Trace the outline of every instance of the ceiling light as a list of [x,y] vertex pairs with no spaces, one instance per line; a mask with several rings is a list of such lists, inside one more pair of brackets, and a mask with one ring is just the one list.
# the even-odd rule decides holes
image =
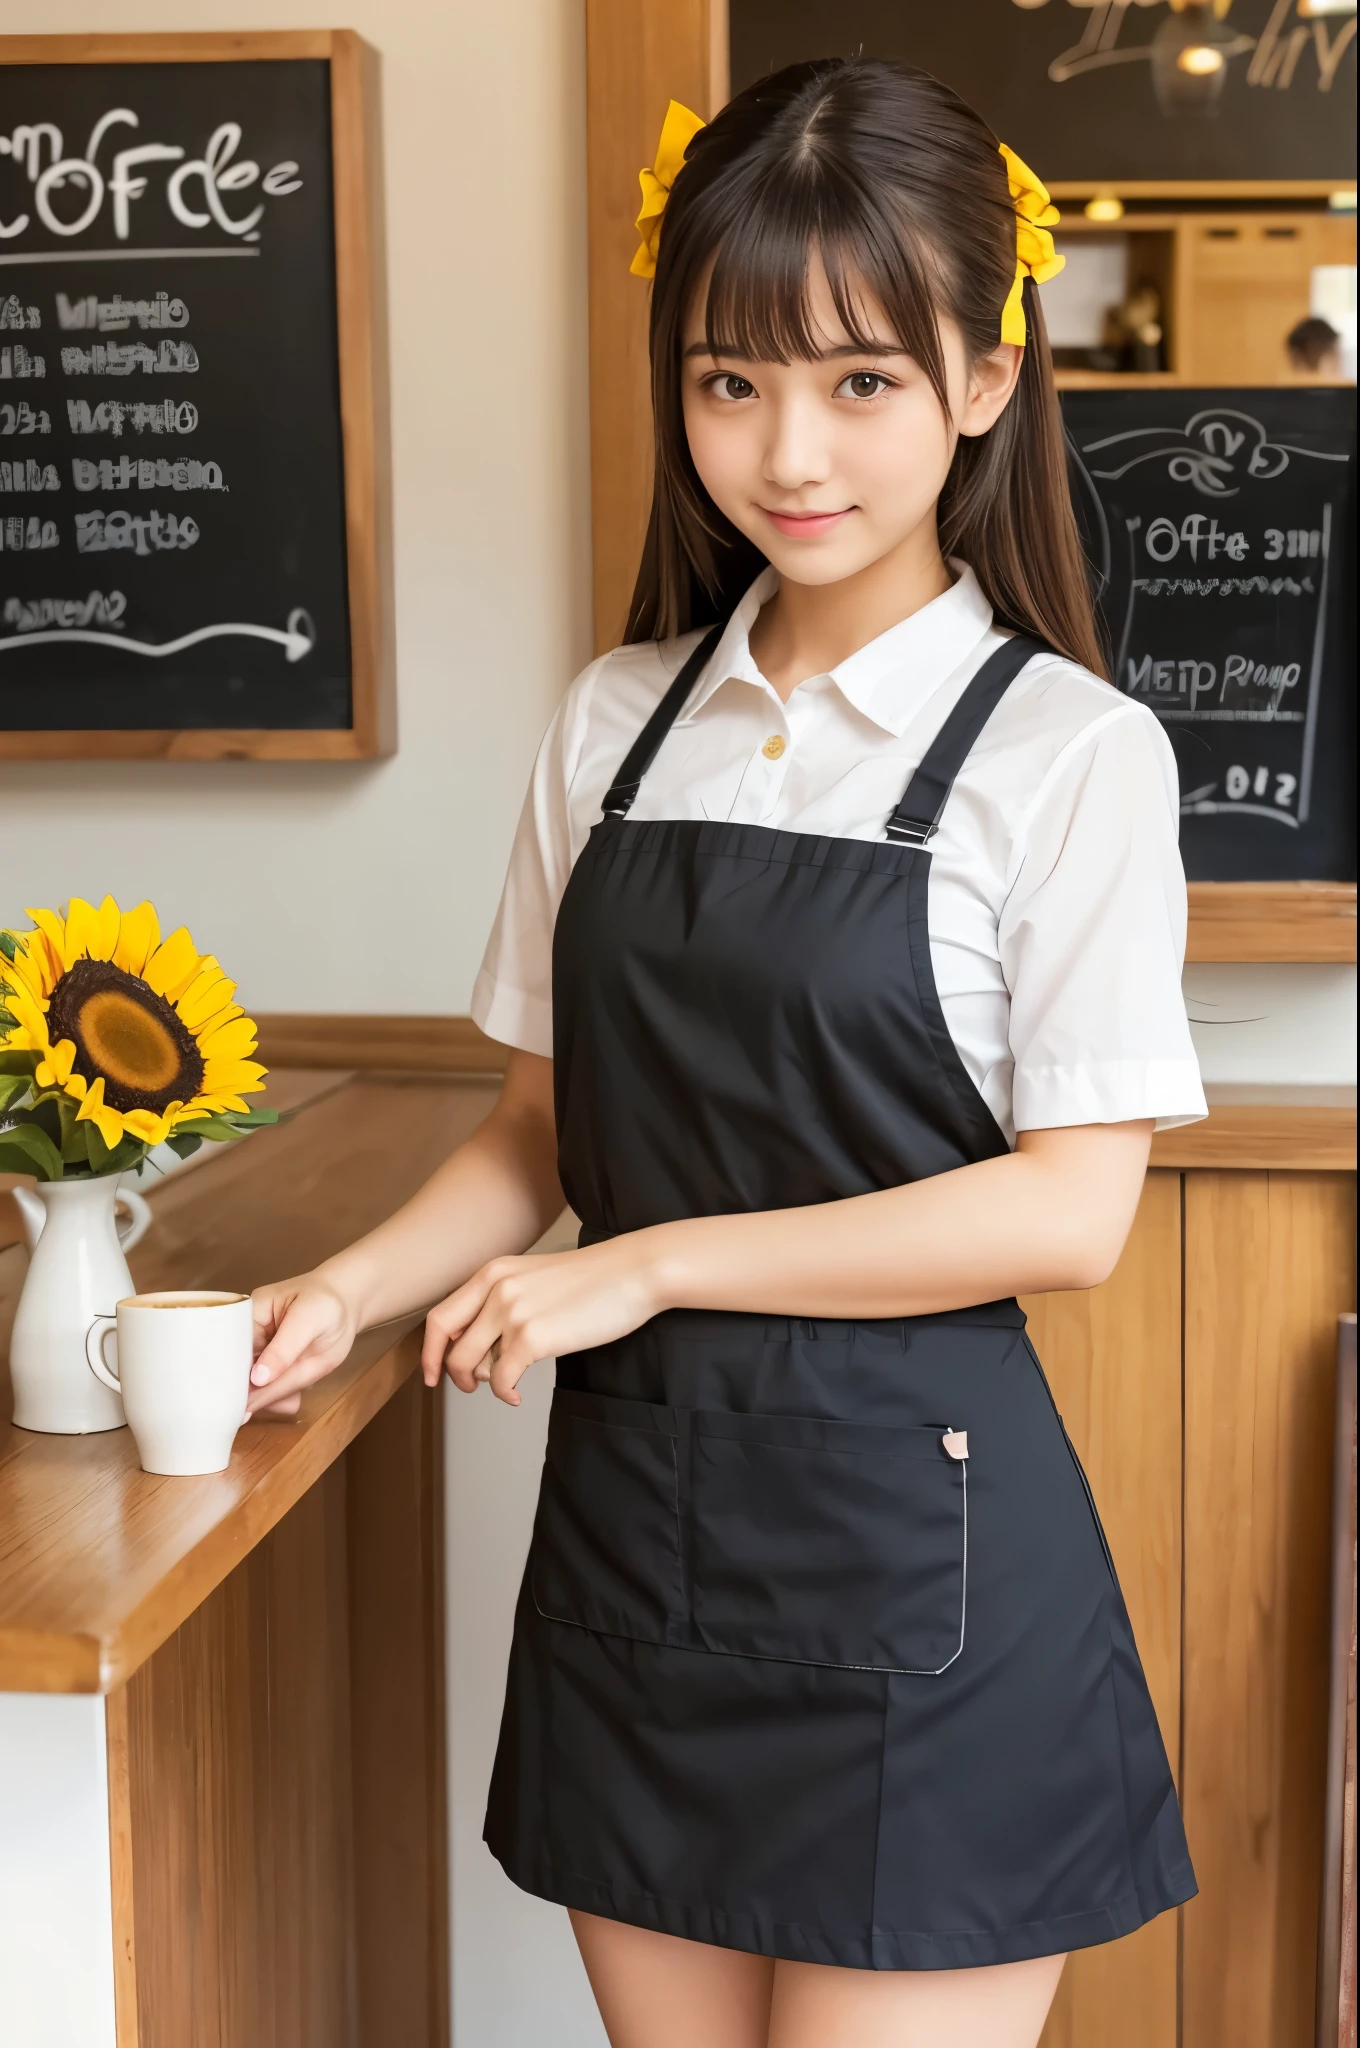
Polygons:
[[1226,63],[1222,50],[1209,45],[1193,44],[1181,49],[1177,54],[1176,63],[1178,69],[1195,77],[1206,77],[1223,69]]
[[1337,212],[1355,212],[1357,207],[1357,195],[1355,187],[1331,192],[1328,198],[1328,209]]
[[1172,11],[1159,27],[1150,45],[1154,87],[1164,115],[1216,115],[1226,79],[1229,59],[1253,46],[1251,38],[1234,33],[1223,20],[1231,0],[1171,0]]
[[1113,223],[1123,218],[1125,210],[1122,200],[1114,194],[1097,194],[1088,201],[1083,209],[1085,218],[1092,222],[1103,223]]

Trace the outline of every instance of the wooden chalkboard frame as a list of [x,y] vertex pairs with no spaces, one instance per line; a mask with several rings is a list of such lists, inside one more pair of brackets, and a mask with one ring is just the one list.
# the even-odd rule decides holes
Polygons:
[[0,38],[0,65],[325,60],[330,64],[336,289],[352,690],[352,724],[344,729],[107,729],[0,732],[0,759],[186,759],[364,760],[391,754],[396,747],[390,455],[388,433],[385,279],[377,53],[352,30],[266,32],[16,35]]

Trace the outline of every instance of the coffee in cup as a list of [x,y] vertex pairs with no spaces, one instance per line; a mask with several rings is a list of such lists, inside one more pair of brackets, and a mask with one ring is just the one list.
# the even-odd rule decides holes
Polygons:
[[[245,1418],[253,1353],[251,1301],[246,1295],[221,1291],[183,1290],[139,1294],[117,1302],[116,1314],[96,1317],[87,1334],[86,1351],[91,1370],[107,1386],[120,1394],[144,1471],[178,1476],[218,1472],[227,1467],[235,1433]],[[107,1339],[116,1331],[116,1366],[111,1368],[106,1355]]]

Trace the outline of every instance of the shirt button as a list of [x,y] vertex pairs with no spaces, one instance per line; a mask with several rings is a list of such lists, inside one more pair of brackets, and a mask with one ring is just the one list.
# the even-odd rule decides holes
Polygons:
[[776,734],[768,738],[761,749],[764,756],[771,760],[778,760],[784,754],[786,747],[786,740],[781,736]]

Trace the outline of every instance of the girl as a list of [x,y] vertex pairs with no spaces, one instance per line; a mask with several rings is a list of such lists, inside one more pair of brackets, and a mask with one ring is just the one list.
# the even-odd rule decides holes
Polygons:
[[[485,1125],[393,1220],[309,1276],[261,1291],[255,1407],[285,1404],[346,1355],[356,1330],[429,1302],[424,1375],[509,1401],[534,1360],[558,1359],[538,1518],[520,1604],[485,1838],[517,1884],[568,1907],[613,2048],[1033,2048],[1068,1950],[1120,1937],[1195,1892],[1167,1762],[1099,1520],[1026,1334],[1017,1292],[1094,1286],[1112,1270],[1135,1212],[1154,1126],[1204,1112],[1178,984],[1186,921],[1173,763],[1154,718],[1106,684],[1069,499],[1048,351],[1032,278],[1054,269],[1046,192],[957,97],[921,72],[863,60],[795,66],[739,95],[707,128],[673,107],[644,205],[656,440],[654,506],[625,645],[578,679],[543,742],[473,1012],[510,1051],[503,1097]],[[566,1198],[583,1223],[578,1251],[523,1257]]]

